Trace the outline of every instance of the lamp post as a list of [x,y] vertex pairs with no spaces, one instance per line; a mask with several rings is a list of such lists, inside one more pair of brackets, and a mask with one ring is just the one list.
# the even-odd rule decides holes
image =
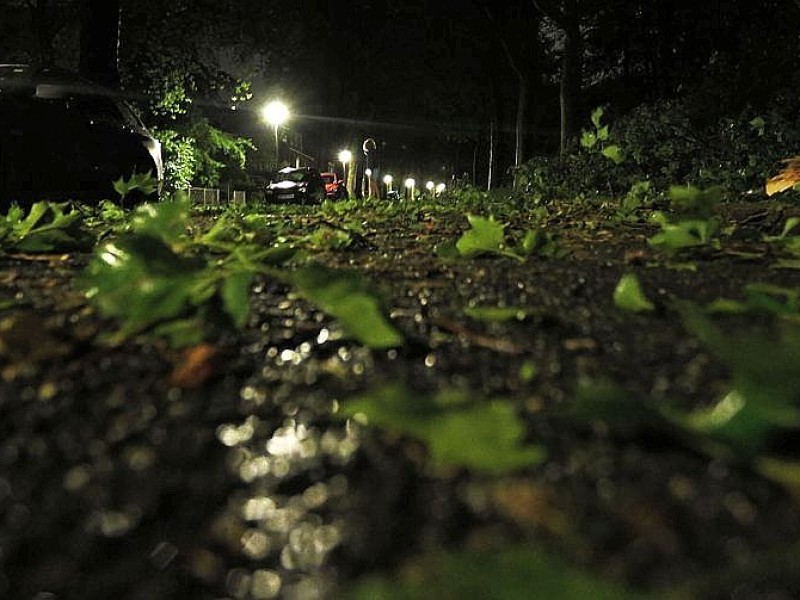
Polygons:
[[446,184],[442,182],[437,185],[435,189],[436,189],[436,193],[438,197],[440,195],[445,191],[446,187]]
[[273,100],[266,104],[262,110],[263,119],[272,126],[274,131],[275,147],[275,156],[276,168],[279,163],[279,151],[278,128],[288,120],[290,115],[288,107],[282,102],[278,100]]
[[432,180],[428,180],[425,185],[427,191],[431,198],[433,197],[434,193],[434,189],[435,185],[433,181]]
[[383,178],[383,183],[386,185],[387,189],[387,194],[392,191],[392,187],[393,177],[391,174],[386,174]]
[[409,194],[409,199],[414,200],[416,180],[410,177],[405,180],[404,184],[406,189],[407,189]]
[[364,171],[365,180],[366,186],[366,197],[371,199],[372,195],[372,176],[373,172],[371,168],[367,167]]
[[350,150],[344,149],[339,152],[338,157],[339,161],[342,163],[343,169],[343,178],[345,182],[349,185],[348,175],[347,170],[347,165],[352,159],[352,154]]

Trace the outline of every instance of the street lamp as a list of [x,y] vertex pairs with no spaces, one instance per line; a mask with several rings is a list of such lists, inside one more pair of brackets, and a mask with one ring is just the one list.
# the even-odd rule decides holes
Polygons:
[[282,102],[278,100],[273,100],[266,104],[262,110],[263,119],[272,126],[274,130],[275,144],[275,155],[276,167],[279,161],[279,151],[278,128],[288,120],[290,115],[288,107]]
[[346,149],[344,149],[339,152],[338,157],[339,161],[342,163],[343,169],[343,178],[345,182],[348,182],[347,173],[347,165],[352,159],[352,152]]
[[436,192],[437,196],[442,194],[445,190],[446,188],[446,184],[442,182],[443,183],[439,183],[436,187]]
[[414,199],[416,180],[410,177],[405,180],[404,184],[406,189],[409,190],[410,198],[412,200]]
[[432,180],[428,180],[425,185],[426,189],[431,197],[433,197],[433,193],[435,184]]
[[367,197],[370,198],[372,197],[372,185],[371,178],[373,172],[371,168],[366,168],[364,173],[366,180],[366,187]]
[[383,182],[387,187],[387,193],[392,191],[392,187],[393,177],[391,174],[385,174],[383,178]]

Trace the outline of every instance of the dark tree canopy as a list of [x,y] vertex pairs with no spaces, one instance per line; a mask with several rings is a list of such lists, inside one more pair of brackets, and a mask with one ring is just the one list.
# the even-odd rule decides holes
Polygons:
[[102,83],[116,86],[119,82],[119,43],[120,21],[120,0],[83,0],[81,8],[80,53],[80,62],[79,69],[81,73],[89,78]]

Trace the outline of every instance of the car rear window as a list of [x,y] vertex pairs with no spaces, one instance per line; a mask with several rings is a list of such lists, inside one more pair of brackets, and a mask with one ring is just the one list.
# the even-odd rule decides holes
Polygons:
[[299,182],[307,180],[309,177],[307,172],[301,171],[293,171],[289,172],[280,172],[275,175],[274,181],[290,181]]

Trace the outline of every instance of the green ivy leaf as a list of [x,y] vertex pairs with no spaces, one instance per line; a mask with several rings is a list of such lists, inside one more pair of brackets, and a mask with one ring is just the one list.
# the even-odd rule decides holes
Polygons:
[[176,255],[161,239],[145,235],[124,237],[112,242],[105,243],[98,248],[83,280],[83,285],[88,297],[100,310],[103,315],[121,319],[122,326],[119,338],[123,339],[164,320],[175,319],[185,313],[190,306],[200,304],[214,293],[213,282],[204,271],[202,263]]
[[789,234],[793,230],[800,224],[800,217],[794,216],[788,218],[783,228],[780,238],[786,238]]
[[440,551],[416,556],[407,568],[392,576],[378,575],[365,578],[343,592],[342,597],[351,600],[403,600],[441,598],[483,599],[506,600],[526,598],[556,598],[560,600],[627,600],[637,596],[623,588],[570,566],[532,546],[505,546],[507,547],[445,553]]
[[158,190],[159,184],[158,179],[152,176],[152,170],[145,173],[133,173],[127,181],[122,177],[112,183],[114,188],[122,201],[132,192],[137,190],[147,196],[154,194]]
[[766,122],[764,118],[760,116],[756,116],[756,117],[749,121],[749,125],[753,131],[756,131],[759,136],[763,136],[765,130]]
[[688,219],[674,223],[666,222],[661,223],[662,231],[649,238],[648,243],[652,246],[663,250],[672,251],[698,246],[702,246],[710,242],[711,238],[718,228],[718,223],[713,219],[706,220]]
[[796,368],[800,357],[800,327],[790,325],[782,329],[780,337],[752,334],[732,336],[723,334],[696,306],[682,302],[678,307],[687,330],[703,342],[713,354],[732,370],[731,391],[712,407],[685,413],[671,413],[673,420],[695,431],[701,432],[732,444],[737,450],[752,454],[762,448],[770,431],[782,428],[800,429],[800,408],[796,405],[797,390],[800,386],[800,371]]
[[486,218],[474,215],[466,215],[471,229],[463,233],[456,245],[458,251],[465,256],[472,256],[485,253],[498,253],[505,250],[504,226],[496,221],[493,216]]
[[290,279],[301,295],[318,305],[322,310],[338,319],[346,333],[371,348],[386,348],[398,346],[404,342],[399,332],[390,324],[382,312],[377,298],[368,292],[362,279],[358,275],[314,265],[300,269],[291,275]]
[[172,199],[154,203],[147,203],[137,207],[132,218],[132,225],[134,233],[155,237],[164,241],[176,249],[186,243],[186,229],[190,208],[188,196],[177,193]]
[[589,422],[602,421],[613,426],[625,425],[630,426],[658,426],[663,420],[661,416],[646,399],[632,396],[620,387],[612,382],[604,380],[583,383],[579,385],[574,403],[569,408],[567,412],[570,417],[580,422]]
[[518,246],[514,249],[514,253],[520,257],[534,255],[545,257],[563,257],[569,252],[560,246],[557,242],[553,234],[540,227],[526,232]]
[[684,218],[702,220],[710,219],[715,213],[717,207],[721,201],[722,196],[720,187],[712,187],[702,190],[692,186],[671,186],[669,190],[670,201],[672,209]]
[[583,130],[580,141],[581,146],[584,148],[590,149],[594,147],[598,141],[595,133],[587,130]]
[[625,161],[625,157],[622,151],[619,146],[615,145],[610,145],[605,147],[602,151],[603,155],[611,160],[618,165]]
[[509,257],[519,260],[524,260],[519,255],[509,250],[505,241],[505,229],[504,225],[496,221],[493,216],[486,218],[474,215],[466,215],[471,228],[462,234],[455,246],[462,256],[469,257],[491,254]]
[[68,205],[64,203],[38,202],[32,205],[27,214],[19,206],[12,206],[4,219],[0,220],[0,243],[5,249],[31,253],[62,252],[88,249],[94,240],[85,229],[81,213],[75,209],[66,210]]
[[250,294],[254,278],[254,273],[247,271],[241,271],[232,273],[225,277],[222,284],[221,295],[223,302],[223,306],[226,312],[231,318],[235,325],[240,328],[244,326],[250,311]]
[[447,240],[437,245],[434,250],[437,257],[447,260],[459,258],[461,255],[457,247],[457,242],[452,240]]
[[601,106],[597,106],[592,112],[590,117],[592,122],[596,129],[601,129],[601,120],[604,114],[604,108]]
[[475,405],[467,409],[440,414],[433,422],[435,430],[430,431],[427,441],[434,464],[461,466],[485,473],[501,474],[540,464],[545,458],[545,451],[539,447],[522,445],[525,429],[511,404],[496,402]]
[[737,451],[752,454],[758,452],[763,446],[770,431],[780,428],[793,429],[800,427],[800,409],[776,398],[764,397],[756,399],[746,396],[737,389],[733,389],[714,405],[686,413],[682,413],[674,409],[661,411],[675,423],[692,431],[732,444]]
[[478,320],[492,322],[502,322],[516,320],[524,320],[527,315],[527,310],[519,307],[476,306],[474,307],[468,307],[464,309],[464,314],[469,317]]
[[419,394],[400,385],[375,389],[366,395],[345,402],[341,411],[347,416],[364,415],[371,425],[418,439],[428,446],[433,463],[439,467],[461,467],[492,474],[500,474],[539,464],[544,458],[544,449],[524,444],[525,426],[511,405],[500,401],[477,400],[458,390],[444,391],[433,397]]
[[613,293],[613,299],[616,306],[625,310],[636,312],[645,312],[655,310],[655,305],[647,299],[642,290],[637,276],[633,273],[623,275],[619,281]]

